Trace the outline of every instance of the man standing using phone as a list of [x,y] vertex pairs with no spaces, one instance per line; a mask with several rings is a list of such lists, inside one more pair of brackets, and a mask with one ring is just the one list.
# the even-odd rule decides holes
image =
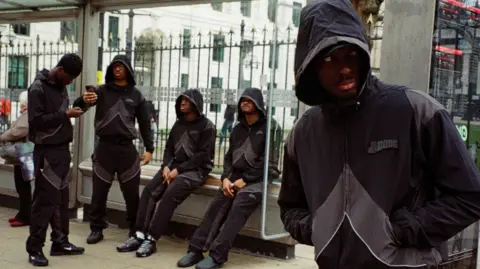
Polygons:
[[[127,215],[127,220],[130,230],[130,237],[135,234],[135,222],[139,200],[140,166],[148,164],[151,160],[154,147],[151,125],[151,116],[147,102],[140,90],[135,87],[134,73],[127,56],[117,55],[107,69],[105,80],[106,84],[100,86],[96,89],[92,86],[82,97],[75,100],[75,104],[85,110],[96,104],[95,125],[95,133],[99,139],[92,158],[93,164],[93,183],[92,210],[90,214],[90,224],[91,232],[87,239],[87,244],[95,244],[103,240],[103,229],[107,228],[107,224],[104,219],[106,215],[106,203],[109,190],[116,174],[126,203]],[[138,120],[141,135],[146,151],[142,156],[143,163],[141,163],[139,154],[133,142],[137,137],[137,131],[135,127],[135,119]]]
[[44,69],[38,73],[34,81],[28,90],[28,104],[29,140],[35,143],[34,153],[35,175],[35,187],[31,212],[30,235],[26,243],[26,248],[29,255],[29,262],[35,266],[48,266],[48,260],[44,255],[42,249],[45,242],[48,225],[50,223],[52,230],[51,237],[52,243],[50,255],[54,256],[83,254],[85,248],[77,247],[68,241],[69,228],[68,205],[69,200],[68,179],[71,157],[69,146],[73,139],[73,128],[70,119],[79,117],[83,112],[80,108],[76,107],[69,109],[69,99],[66,87],[81,73],[83,66],[82,58],[75,54],[66,54],[60,60],[55,68],[51,70]]

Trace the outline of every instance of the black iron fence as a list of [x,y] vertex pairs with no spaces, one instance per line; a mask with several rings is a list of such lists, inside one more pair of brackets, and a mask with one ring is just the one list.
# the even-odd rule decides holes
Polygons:
[[[122,40],[107,43],[116,47],[107,47],[103,49],[103,73],[116,54],[130,54],[136,75],[137,85],[154,107],[152,114],[156,150],[154,154],[154,162],[161,162],[164,148],[169,131],[176,119],[174,104],[176,97],[185,90],[191,88],[197,88],[204,94],[204,104],[203,111],[215,124],[218,130],[215,163],[215,171],[220,172],[223,164],[223,157],[227,150],[229,132],[221,129],[229,129],[223,113],[227,105],[236,105],[242,91],[249,86],[263,89],[266,105],[270,94],[272,108],[271,117],[277,127],[272,136],[276,145],[275,149],[281,153],[283,149],[283,141],[291,128],[296,117],[297,101],[294,94],[293,59],[296,42],[293,37],[297,36],[292,27],[276,31],[277,41],[272,39],[273,29],[248,28],[242,23],[237,31],[231,30],[227,32],[215,31],[193,33],[189,32],[166,36],[160,29],[146,31],[136,38],[132,51],[121,48]],[[0,113],[4,118],[2,130],[8,128],[10,122],[16,119],[19,110],[18,97],[19,93],[27,89],[38,70],[53,68],[64,53],[77,52],[78,44],[59,41],[58,42],[42,41],[38,36],[33,41],[11,41],[0,46],[0,105],[3,99],[11,104],[11,109]],[[69,85],[70,100],[75,98],[74,85]],[[144,152],[141,141],[137,139],[136,143],[140,152]]]

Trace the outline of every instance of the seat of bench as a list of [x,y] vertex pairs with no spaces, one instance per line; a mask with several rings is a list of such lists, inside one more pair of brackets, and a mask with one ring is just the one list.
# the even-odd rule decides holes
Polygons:
[[[141,179],[143,184],[147,184],[155,175],[159,171],[159,167],[155,165],[146,165],[141,167]],[[220,175],[214,174],[210,174],[207,178],[204,183],[200,188],[212,190],[216,190],[221,186]],[[277,197],[279,193],[280,187],[280,183],[273,183],[269,185],[268,191],[268,195]],[[83,171],[92,171],[92,161],[90,158],[80,163],[79,168]]]

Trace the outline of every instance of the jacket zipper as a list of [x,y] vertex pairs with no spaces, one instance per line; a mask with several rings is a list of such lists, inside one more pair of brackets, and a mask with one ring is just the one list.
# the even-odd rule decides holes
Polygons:
[[345,138],[344,147],[344,170],[345,186],[344,184],[345,198],[345,207],[344,211],[348,213],[348,209],[351,201],[350,193],[349,178],[347,170],[348,160],[348,121],[345,125],[345,131],[344,136],[345,134],[344,140]]

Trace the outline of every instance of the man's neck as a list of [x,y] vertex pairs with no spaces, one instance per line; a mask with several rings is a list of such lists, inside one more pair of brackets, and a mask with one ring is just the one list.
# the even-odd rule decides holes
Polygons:
[[55,74],[55,70],[57,69],[52,69],[54,70],[50,70],[48,73],[48,80],[52,82],[56,83]]
[[128,85],[128,81],[126,80],[116,80],[115,79],[114,84],[118,86],[123,87]]
[[257,113],[253,113],[251,114],[247,114],[245,115],[246,119],[248,125],[250,126],[254,124],[258,121],[259,117],[259,114]]
[[185,114],[184,117],[186,121],[193,121],[197,118],[197,114],[192,112]]

